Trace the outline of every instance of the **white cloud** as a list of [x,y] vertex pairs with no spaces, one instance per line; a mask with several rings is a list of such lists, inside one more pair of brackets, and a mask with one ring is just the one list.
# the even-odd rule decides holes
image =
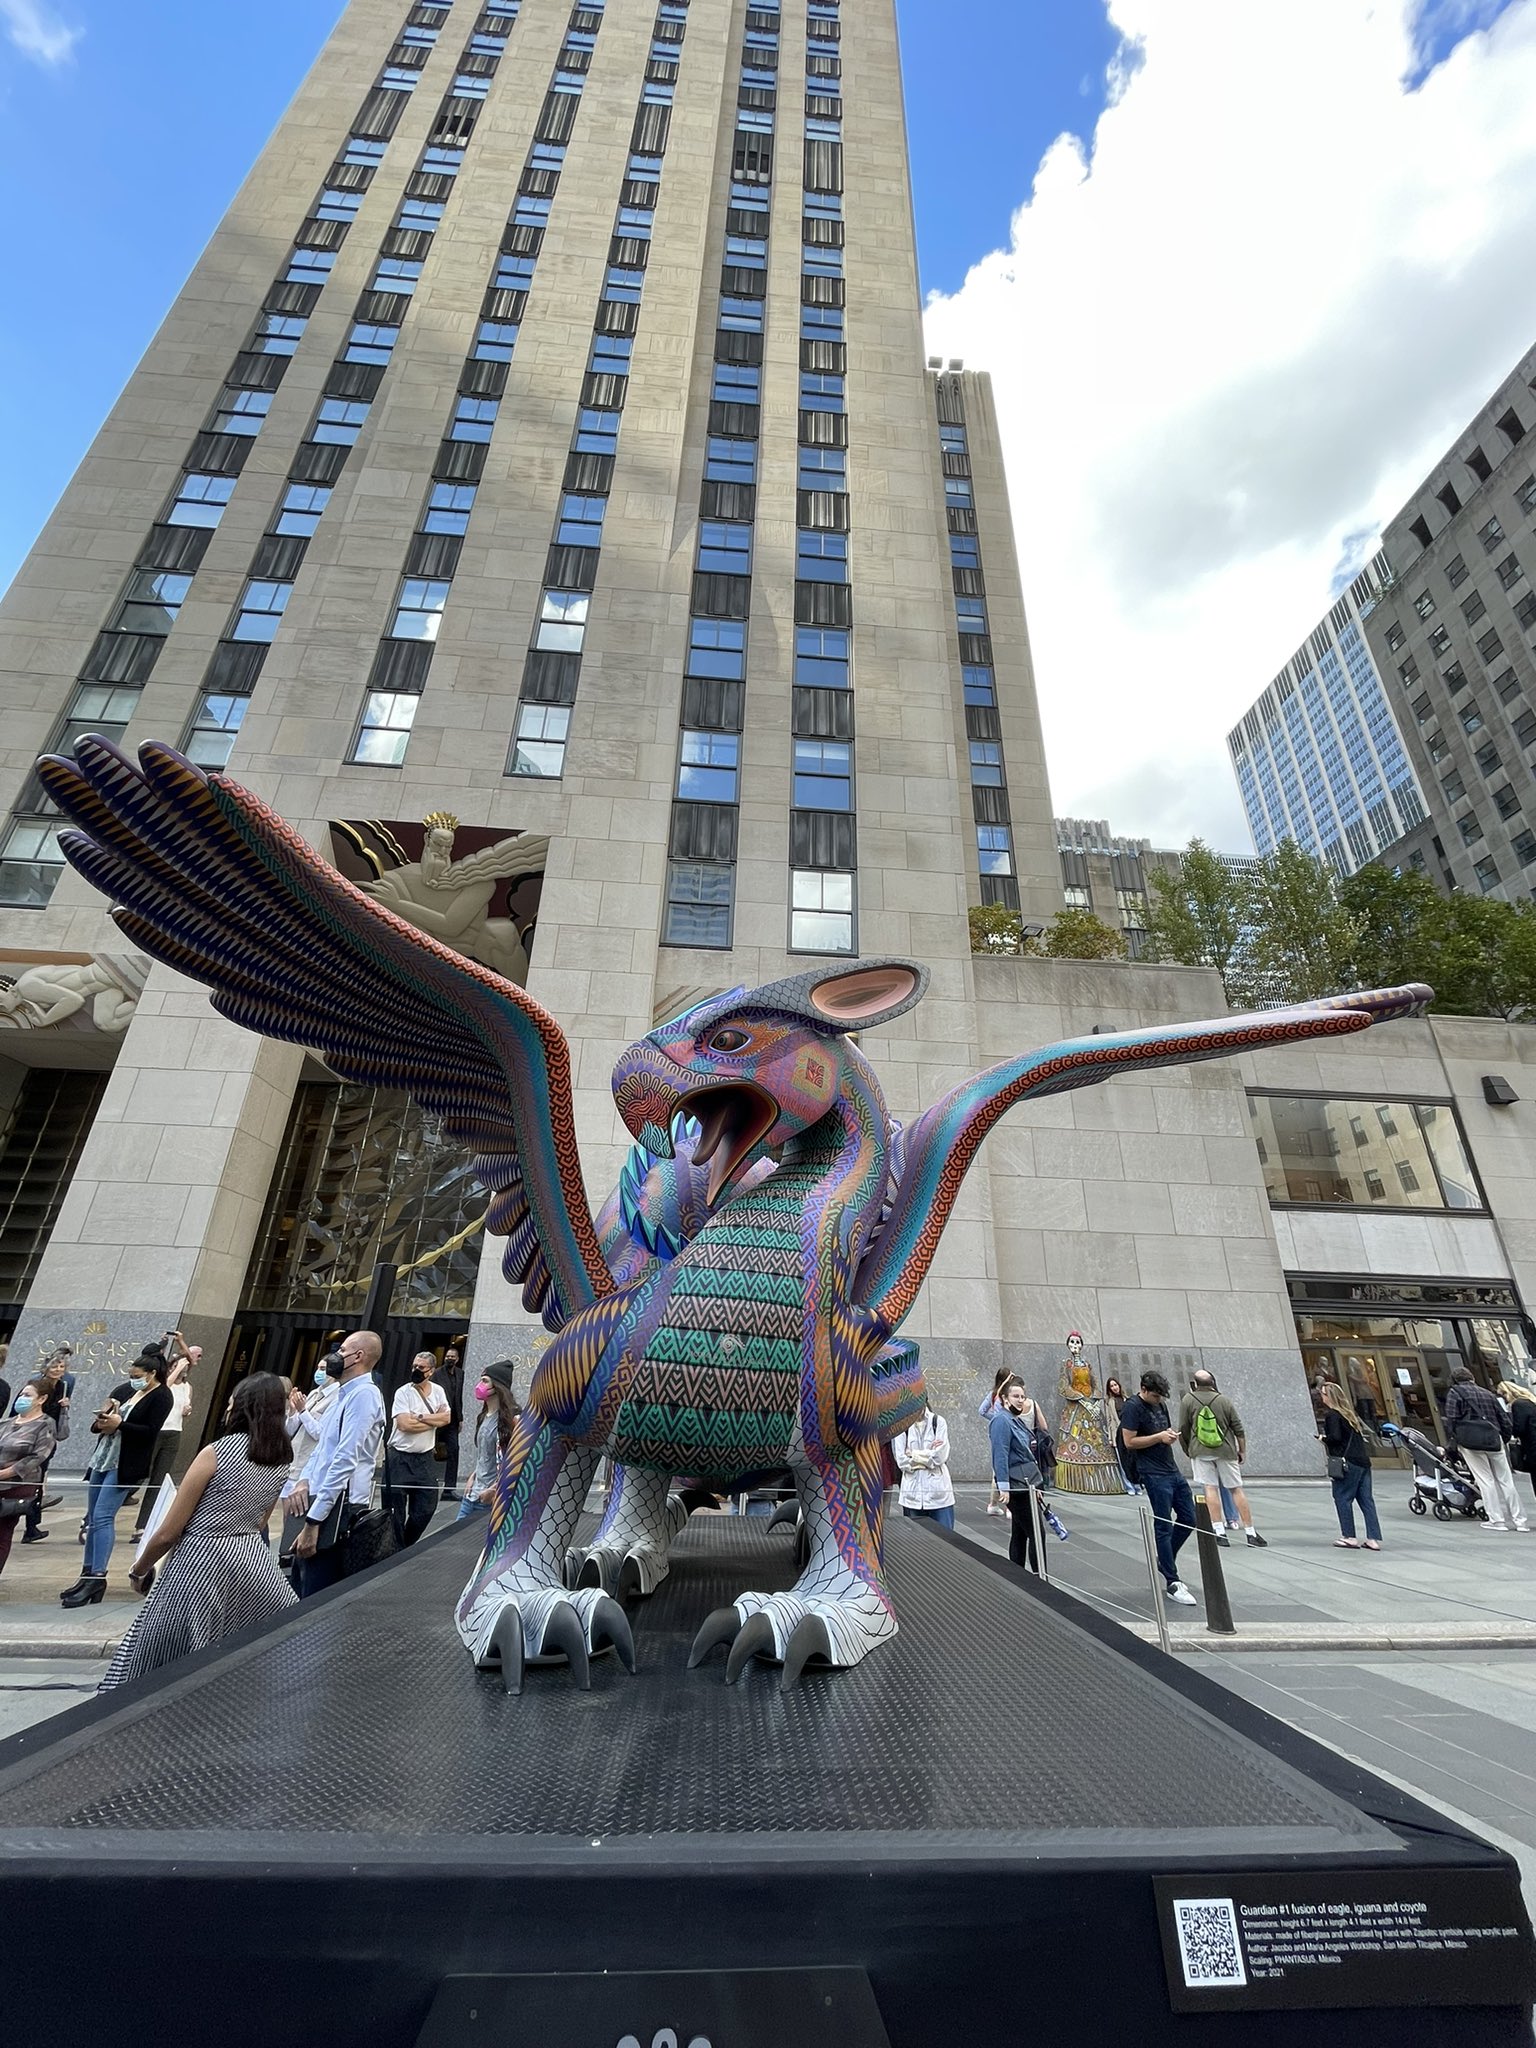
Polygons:
[[83,31],[70,27],[42,0],[0,0],[0,20],[8,40],[21,52],[45,67],[55,67],[68,62]]
[[[1117,829],[1179,844],[1194,831],[1235,851],[1248,845],[1224,735],[1328,607],[1344,563],[1353,563],[1536,335],[1536,0],[1516,0],[1494,21],[1495,0],[1107,0],[1125,47],[1090,152],[1066,135],[1049,151],[1013,224],[1013,246],[978,263],[955,295],[929,303],[928,349],[994,375],[1058,814],[1108,816]],[[1475,29],[1416,89],[1409,89],[1429,13],[1464,17]]]

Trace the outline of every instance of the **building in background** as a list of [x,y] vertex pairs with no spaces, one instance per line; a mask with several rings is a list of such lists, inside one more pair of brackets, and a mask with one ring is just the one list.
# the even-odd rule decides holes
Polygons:
[[1148,840],[1114,835],[1107,821],[1057,818],[1053,824],[1065,906],[1092,911],[1101,921],[1124,936],[1128,958],[1139,961],[1146,951],[1146,923],[1151,904],[1151,875],[1159,870],[1174,876],[1180,871],[1180,854],[1173,850],[1154,850]]
[[1364,630],[1391,580],[1385,556],[1379,554],[1354,580],[1228,737],[1228,748],[1255,846],[1262,857],[1288,838],[1348,875],[1377,857],[1426,818],[1425,801]]
[[1367,637],[1380,671],[1390,678],[1395,708],[1430,814],[1388,857],[1427,872],[1442,885],[1517,900],[1536,890],[1536,663],[1532,651],[1536,612],[1536,349],[1525,355],[1387,528],[1382,541],[1391,583],[1369,618]]

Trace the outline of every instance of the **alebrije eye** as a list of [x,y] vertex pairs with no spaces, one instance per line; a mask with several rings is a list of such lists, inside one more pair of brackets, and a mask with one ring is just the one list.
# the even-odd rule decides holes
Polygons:
[[709,1042],[710,1049],[728,1053],[742,1050],[750,1041],[750,1034],[744,1030],[733,1027],[728,1027],[714,1033]]

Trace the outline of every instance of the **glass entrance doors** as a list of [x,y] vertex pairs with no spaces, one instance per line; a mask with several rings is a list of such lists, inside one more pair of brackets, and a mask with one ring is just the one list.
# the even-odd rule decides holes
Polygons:
[[[1297,1313],[1298,1333],[1315,1414],[1322,1415],[1317,1383],[1326,1377],[1341,1386],[1372,1435],[1386,1422],[1418,1430],[1438,1445],[1447,1441],[1441,1414],[1453,1366],[1465,1362],[1479,1382],[1493,1389],[1502,1379],[1536,1385],[1536,1371],[1519,1322],[1513,1317],[1473,1316],[1361,1316]],[[1379,1458],[1396,1463],[1397,1455],[1385,1440],[1376,1438],[1372,1448]]]

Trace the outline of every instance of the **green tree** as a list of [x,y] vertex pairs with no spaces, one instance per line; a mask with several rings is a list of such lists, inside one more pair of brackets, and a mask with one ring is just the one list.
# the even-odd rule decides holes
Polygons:
[[1436,985],[1437,962],[1450,930],[1450,906],[1426,876],[1411,870],[1395,872],[1378,863],[1371,863],[1338,885],[1339,901],[1356,922],[1353,981],[1362,988],[1387,987],[1418,980]]
[[1149,956],[1164,961],[1215,967],[1230,1001],[1236,992],[1245,942],[1246,893],[1243,881],[1197,837],[1183,854],[1177,874],[1155,869],[1151,876],[1151,904],[1146,925]]
[[1055,914],[1041,942],[1041,948],[1048,957],[1085,960],[1123,959],[1126,949],[1124,937],[1086,908],[1067,908]]
[[1253,997],[1267,1004],[1300,1002],[1346,989],[1353,981],[1359,931],[1355,917],[1340,899],[1338,881],[1332,868],[1288,839],[1258,863],[1248,878],[1246,894],[1250,933],[1245,950]]
[[1023,921],[1020,914],[1001,905],[971,906],[968,912],[971,952],[979,954],[1017,954],[1024,950]]
[[1445,936],[1422,976],[1436,991],[1435,1010],[1444,1013],[1512,1018],[1531,1015],[1536,1008],[1536,906],[1526,902],[1517,906],[1491,898],[1456,893],[1445,902]]

